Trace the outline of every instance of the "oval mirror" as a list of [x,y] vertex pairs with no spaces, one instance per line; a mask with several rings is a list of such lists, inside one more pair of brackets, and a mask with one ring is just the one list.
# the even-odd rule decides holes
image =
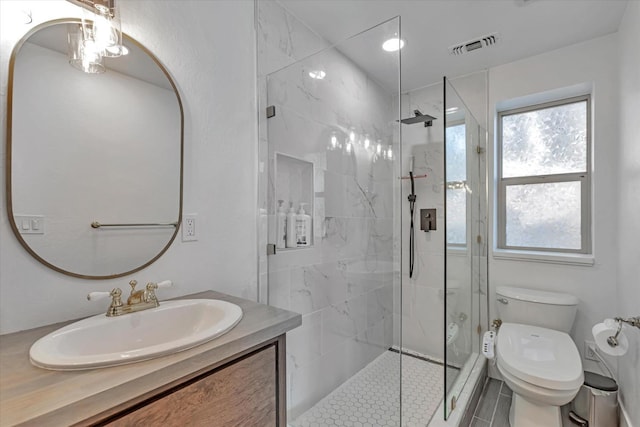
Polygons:
[[71,66],[67,56],[68,33],[78,27],[79,21],[70,19],[49,22],[36,28],[24,37],[15,48],[10,59],[9,77],[7,142],[7,203],[10,222],[16,236],[28,252],[50,268],[72,276],[95,279],[106,279],[126,275],[148,266],[164,253],[176,236],[181,219],[183,134],[183,109],[175,85],[159,61],[139,43],[123,34],[123,43],[129,51],[127,55],[116,58],[105,58],[106,73],[88,74]]

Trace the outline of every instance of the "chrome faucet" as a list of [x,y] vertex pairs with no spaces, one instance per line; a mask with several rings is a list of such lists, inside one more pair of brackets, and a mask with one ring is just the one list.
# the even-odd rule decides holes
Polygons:
[[145,290],[135,290],[137,284],[137,280],[132,280],[128,283],[131,287],[131,291],[125,305],[122,301],[122,290],[119,288],[115,288],[110,292],[92,292],[87,295],[87,300],[92,300],[103,297],[108,296],[112,298],[111,303],[106,312],[106,317],[113,317],[157,307],[160,306],[154,291],[160,287],[168,287],[172,286],[172,282],[168,280],[156,283],[151,282],[146,285]]

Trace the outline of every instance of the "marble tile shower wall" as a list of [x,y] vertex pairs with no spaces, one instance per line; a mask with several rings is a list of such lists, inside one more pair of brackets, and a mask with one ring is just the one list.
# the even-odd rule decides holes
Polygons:
[[[261,177],[261,222],[273,220],[277,190],[273,174],[276,152],[314,163],[313,247],[309,248],[282,250],[272,257],[260,259],[262,288],[268,291],[268,304],[302,313],[304,325],[288,334],[287,354],[289,415],[293,419],[304,412],[391,346],[393,338],[393,195],[394,177],[393,163],[356,143],[348,153],[344,144],[352,130],[361,142],[367,134],[372,144],[379,142],[386,148],[392,143],[394,121],[393,94],[386,93],[357,66],[335,49],[327,50],[299,62],[295,61],[327,46],[275,2],[258,1],[258,47],[261,82],[261,103],[276,106],[276,116],[260,123],[260,159],[265,171]],[[309,79],[308,72],[315,69],[322,69],[327,73],[324,80]],[[331,136],[336,136],[343,145],[342,149],[330,149]],[[261,225],[262,234],[268,228]]]
[[313,32],[273,0],[256,0],[256,16],[255,14],[257,61],[257,87],[259,119],[258,124],[258,152],[259,162],[258,197],[259,247],[258,274],[259,298],[260,302],[267,303],[268,287],[268,259],[264,249],[269,240],[268,231],[268,169],[266,165],[268,161],[268,136],[266,116],[267,98],[266,76],[299,60],[320,51],[329,46],[327,42]]
[[[404,348],[437,359],[443,359],[443,329],[444,303],[443,284],[444,276],[443,229],[442,225],[444,220],[443,158],[444,152],[442,126],[438,121],[443,117],[442,86],[437,85],[425,89],[404,94],[401,99],[403,116],[407,116],[415,109],[438,118],[432,127],[425,127],[421,124],[403,125],[402,131],[403,151],[403,175],[407,176],[412,156],[414,160],[414,176],[428,175],[415,180],[415,189],[417,196],[414,221],[418,221],[415,233],[415,245],[416,251],[413,277],[409,279],[409,236],[403,236],[402,255],[402,316],[399,308],[396,304],[394,316],[396,322],[402,322],[402,344]],[[425,208],[436,208],[438,229],[428,233],[420,231],[418,211]],[[408,233],[410,222],[408,204],[406,197],[410,191],[410,182],[404,179],[402,191],[403,196],[401,202],[405,207],[402,219],[402,231]],[[396,297],[400,300],[398,287],[396,286]],[[396,345],[400,342],[399,336],[395,336]]]
[[[394,308],[394,320],[399,323],[402,319],[402,344],[404,348],[442,361],[445,355],[443,343],[446,326],[455,324],[459,327],[457,338],[448,345],[447,361],[460,366],[464,363],[473,345],[472,328],[469,323],[478,314],[473,312],[472,297],[469,287],[473,270],[469,255],[461,251],[450,251],[447,255],[447,318],[444,324],[444,281],[445,273],[444,232],[444,146],[443,121],[445,117],[442,94],[444,89],[441,83],[404,94],[402,98],[402,109],[404,116],[416,109],[437,118],[432,127],[425,127],[420,124],[403,125],[403,176],[408,174],[410,159],[414,158],[414,175],[427,177],[414,180],[417,197],[415,220],[419,221],[419,209],[432,208],[437,209],[437,230],[428,232],[419,231],[419,222],[416,226],[416,252],[413,278],[409,277],[408,259],[409,255],[408,237],[403,239],[402,258],[402,313],[398,304]],[[408,207],[403,211],[402,226],[403,232],[408,233],[410,220]],[[403,195],[409,194],[410,188],[409,180],[404,180],[402,189]],[[400,300],[398,286],[395,286],[396,298]],[[394,341],[397,346],[399,338],[396,333]],[[407,206],[406,196],[400,202]]]

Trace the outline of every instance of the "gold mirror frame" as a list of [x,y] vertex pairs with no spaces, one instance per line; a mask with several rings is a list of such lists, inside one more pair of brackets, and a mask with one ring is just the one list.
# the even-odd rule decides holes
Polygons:
[[61,24],[80,24],[81,20],[73,18],[63,18],[45,22],[36,26],[28,31],[13,47],[9,61],[7,101],[6,155],[5,163],[6,175],[5,189],[6,191],[8,220],[15,236],[24,249],[39,262],[55,271],[77,278],[97,280],[104,280],[117,278],[129,275],[145,268],[152,264],[166,252],[173,242],[178,234],[182,220],[183,194],[184,134],[184,113],[182,101],[176,85],[169,72],[158,59],[155,55],[139,42],[123,32],[122,35],[123,39],[132,44],[148,55],[164,74],[172,87],[177,100],[180,116],[180,131],[179,204],[177,224],[173,234],[165,246],[152,259],[140,266],[124,272],[107,275],[93,275],[81,274],[66,270],[50,263],[35,252],[23,238],[14,219],[12,191],[12,151],[13,89],[15,60],[23,45],[34,33],[51,26]]

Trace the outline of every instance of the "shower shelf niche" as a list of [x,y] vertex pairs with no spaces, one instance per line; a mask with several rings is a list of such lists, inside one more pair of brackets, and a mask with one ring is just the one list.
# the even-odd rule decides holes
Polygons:
[[[311,216],[310,235],[310,241],[308,245],[303,246],[280,248],[278,250],[283,251],[307,249],[313,246],[314,196],[314,164],[311,162],[280,153],[275,153],[275,170],[276,178],[275,183],[274,218],[276,218],[279,200],[284,200],[283,205],[285,209],[285,213],[288,213],[291,202],[297,214],[301,203],[304,203],[304,209],[306,214]],[[275,230],[276,226],[271,228]]]

